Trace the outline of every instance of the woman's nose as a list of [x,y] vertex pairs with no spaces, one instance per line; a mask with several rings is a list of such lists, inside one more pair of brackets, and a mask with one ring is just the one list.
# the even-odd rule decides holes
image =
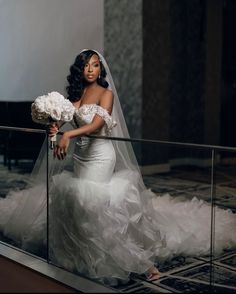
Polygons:
[[92,67],[90,65],[88,68],[88,72],[92,72]]

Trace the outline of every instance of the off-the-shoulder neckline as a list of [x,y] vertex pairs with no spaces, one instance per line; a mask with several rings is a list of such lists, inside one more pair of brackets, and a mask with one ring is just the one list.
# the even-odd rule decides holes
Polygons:
[[77,109],[78,110],[84,106],[95,105],[100,106],[98,104],[94,103],[85,103],[83,104],[79,107],[75,107],[74,105],[75,109]]
[[82,106],[96,106],[102,109],[107,112],[108,112],[107,109],[106,109],[99,105],[95,103],[90,103],[86,104],[87,103],[84,104],[78,108],[75,107],[75,110],[78,111],[82,108],[84,107]]

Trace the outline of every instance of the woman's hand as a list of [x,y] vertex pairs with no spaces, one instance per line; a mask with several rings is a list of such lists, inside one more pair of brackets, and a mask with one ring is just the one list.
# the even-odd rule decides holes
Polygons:
[[66,132],[62,135],[62,136],[57,145],[53,150],[54,159],[56,157],[60,160],[64,159],[67,153],[67,149],[68,149],[70,143],[70,139]]
[[50,124],[47,128],[47,132],[49,137],[52,137],[57,134],[57,133],[59,129],[57,124],[55,123]]

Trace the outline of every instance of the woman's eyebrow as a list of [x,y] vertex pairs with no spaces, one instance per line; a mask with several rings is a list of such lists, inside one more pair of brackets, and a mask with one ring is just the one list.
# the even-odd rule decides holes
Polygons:
[[[93,62],[90,64],[98,63],[100,61],[98,60]],[[88,62],[87,64],[89,64]]]

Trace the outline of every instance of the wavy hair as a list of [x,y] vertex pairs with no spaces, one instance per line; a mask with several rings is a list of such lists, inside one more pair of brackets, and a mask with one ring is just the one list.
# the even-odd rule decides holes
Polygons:
[[[67,93],[68,95],[68,99],[72,102],[78,101],[81,97],[86,84],[83,73],[84,72],[84,68],[87,63],[94,54],[98,56],[99,59],[98,55],[95,51],[91,50],[85,50],[80,53],[76,58],[74,63],[70,66],[70,73],[67,77],[67,80],[69,84],[66,88]],[[105,88],[107,88],[109,85],[105,78],[107,74],[104,67],[102,63],[99,58],[100,63],[101,71],[99,78],[97,79],[97,83],[101,86]]]

